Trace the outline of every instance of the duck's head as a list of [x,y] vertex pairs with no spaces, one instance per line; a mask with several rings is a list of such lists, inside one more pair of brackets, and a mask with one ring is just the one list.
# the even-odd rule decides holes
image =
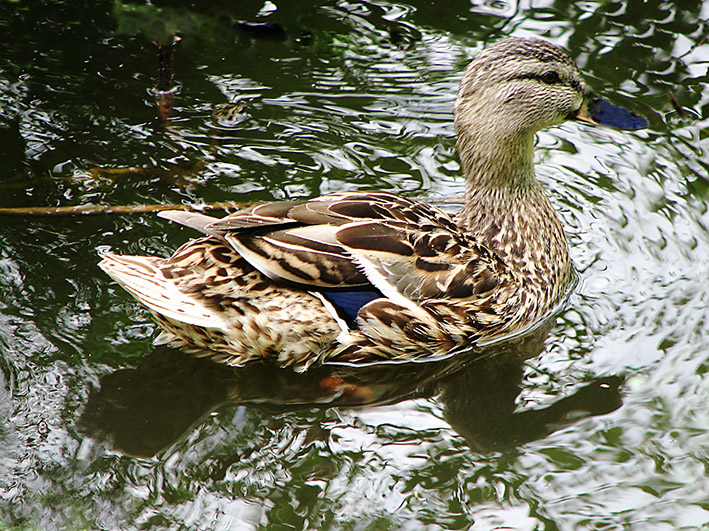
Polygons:
[[489,133],[502,141],[513,141],[517,138],[530,138],[540,129],[574,119],[589,123],[606,125],[618,129],[634,130],[647,127],[647,120],[597,97],[586,83],[575,63],[563,49],[540,39],[524,38],[508,38],[489,46],[476,56],[466,70],[460,87],[456,104],[456,124],[459,134],[485,135]]

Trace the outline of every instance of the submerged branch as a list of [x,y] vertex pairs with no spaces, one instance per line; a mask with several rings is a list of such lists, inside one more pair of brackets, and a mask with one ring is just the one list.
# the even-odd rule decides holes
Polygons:
[[[155,212],[169,210],[201,211],[224,210],[238,210],[251,206],[255,202],[242,202],[226,201],[222,202],[205,203],[197,205],[179,204],[120,205],[101,205],[89,204],[73,206],[41,207],[0,207],[0,215],[49,216],[127,214]],[[463,197],[435,197],[433,198],[421,198],[417,200],[434,204],[461,204],[465,201]]]
[[253,202],[216,202],[197,205],[173,204],[131,205],[101,205],[89,204],[73,206],[43,207],[32,207],[0,208],[0,215],[50,216],[73,215],[93,215],[147,213],[168,210],[191,210],[198,211],[221,210],[239,209],[250,206]]
[[173,60],[175,48],[180,41],[180,37],[175,36],[170,44],[165,45],[155,42],[158,54],[158,82],[155,91],[156,101],[161,118],[163,122],[167,123],[172,114],[174,101],[174,87],[173,80],[174,76],[173,69]]

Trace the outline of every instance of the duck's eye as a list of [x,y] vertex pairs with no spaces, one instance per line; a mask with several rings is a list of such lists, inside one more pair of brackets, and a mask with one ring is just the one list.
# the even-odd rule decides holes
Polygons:
[[557,83],[560,79],[560,78],[559,74],[555,71],[548,71],[543,74],[542,74],[541,78],[545,83],[550,84]]

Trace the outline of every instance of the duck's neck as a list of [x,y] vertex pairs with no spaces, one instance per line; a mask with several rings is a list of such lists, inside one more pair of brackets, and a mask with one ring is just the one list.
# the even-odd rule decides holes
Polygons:
[[465,204],[456,221],[476,240],[494,252],[526,283],[531,283],[544,290],[551,299],[557,299],[565,287],[571,271],[567,240],[558,216],[534,174],[533,153],[534,133],[514,136],[482,126],[471,133],[459,131],[458,148],[462,169],[467,182]]

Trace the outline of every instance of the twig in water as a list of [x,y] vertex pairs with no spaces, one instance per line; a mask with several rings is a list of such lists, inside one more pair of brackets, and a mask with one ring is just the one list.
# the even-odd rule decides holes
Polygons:
[[197,205],[173,204],[131,205],[101,205],[89,204],[73,206],[0,208],[0,215],[48,216],[75,215],[94,215],[117,214],[126,214],[156,212],[166,210],[192,210],[199,211],[222,210],[235,210],[250,206],[254,202],[216,202]]

